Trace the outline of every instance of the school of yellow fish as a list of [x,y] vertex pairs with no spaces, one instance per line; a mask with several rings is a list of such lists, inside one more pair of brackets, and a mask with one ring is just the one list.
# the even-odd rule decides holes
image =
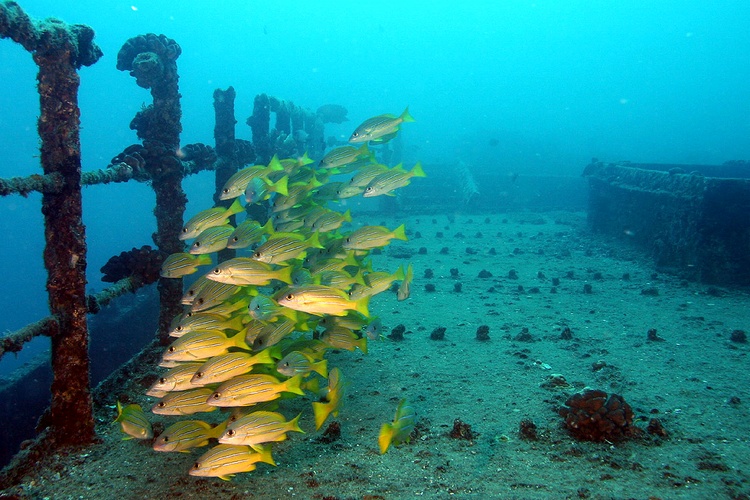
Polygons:
[[[187,286],[182,299],[185,311],[173,319],[170,335],[176,338],[165,350],[160,365],[166,370],[146,393],[158,399],[150,411],[159,415],[191,418],[170,424],[153,442],[154,451],[183,452],[215,444],[196,460],[188,474],[229,479],[235,474],[254,470],[259,462],[275,465],[272,455],[272,443],[286,440],[289,432],[304,432],[299,425],[300,414],[290,418],[284,415],[286,399],[309,396],[316,430],[321,428],[331,414],[337,417],[348,382],[338,367],[329,368],[325,353],[332,349],[367,351],[367,342],[380,336],[380,321],[370,316],[369,304],[373,296],[396,287],[398,300],[408,299],[413,271],[411,265],[391,273],[373,270],[369,252],[387,245],[393,240],[407,240],[404,227],[366,226],[350,229],[351,213],[340,211],[342,200],[356,196],[394,195],[394,191],[425,175],[419,163],[409,170],[377,163],[369,145],[383,144],[396,136],[402,123],[414,121],[407,109],[399,116],[385,114],[367,120],[354,131],[349,142],[363,145],[333,148],[318,163],[307,157],[283,159],[273,158],[268,165],[253,165],[236,172],[224,185],[219,198],[233,201],[229,207],[215,207],[200,212],[185,223],[179,238],[186,242],[187,252],[170,255],[163,264],[161,277],[178,278],[199,272],[203,274]],[[402,401],[393,424],[384,424],[378,443],[382,454],[391,445],[407,441],[416,417],[410,405]],[[137,405],[122,406],[118,401],[118,422],[127,438],[153,439],[153,431],[145,412]],[[269,210],[267,221],[244,220],[235,224],[235,216],[245,211],[245,205],[263,203]],[[236,257],[220,262],[212,255],[227,248],[236,250]],[[223,409],[227,416],[194,417]]]

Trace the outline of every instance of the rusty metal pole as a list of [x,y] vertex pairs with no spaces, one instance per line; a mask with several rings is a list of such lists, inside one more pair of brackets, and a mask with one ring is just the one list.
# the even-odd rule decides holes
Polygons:
[[[153,103],[138,113],[131,123],[131,127],[143,141],[144,150],[141,154],[145,160],[145,168],[149,173],[156,196],[155,214],[157,222],[157,231],[152,238],[161,251],[169,254],[183,251],[184,245],[179,239],[187,198],[181,186],[183,171],[180,159],[181,108],[176,60],[181,52],[179,44],[164,35],[147,34],[128,39],[117,55],[117,69],[130,72],[138,86],[152,90]],[[160,298],[160,312],[158,333],[161,344],[166,345],[169,341],[168,333],[171,321],[181,311],[182,279],[162,279],[158,283]]]
[[79,85],[78,68],[95,63],[103,54],[93,41],[94,33],[91,28],[81,25],[69,25],[57,20],[34,21],[14,2],[3,2],[0,6],[0,36],[12,38],[33,53],[33,58],[39,67],[38,78],[41,112],[38,122],[38,130],[41,141],[41,162],[45,175],[60,174],[64,182],[58,192],[42,194],[46,244],[44,252],[45,266],[48,272],[47,286],[51,314],[57,321],[57,328],[51,328],[51,346],[53,377],[50,410],[44,422],[48,428],[47,436],[54,445],[83,444],[92,442],[95,436],[89,382],[89,372],[86,283],[86,251],[85,228],[82,221],[81,164],[77,94]]
[[[237,152],[235,141],[235,126],[237,122],[234,113],[234,105],[236,94],[234,88],[230,86],[227,90],[216,89],[213,95],[214,99],[215,121],[214,135],[216,152],[220,160],[216,169],[214,203],[218,206],[229,206],[232,200],[225,201],[219,199],[223,186],[238,169]],[[217,258],[221,262],[235,257],[236,253],[233,249],[225,249],[218,252]],[[231,216],[230,223],[235,224],[235,216]]]

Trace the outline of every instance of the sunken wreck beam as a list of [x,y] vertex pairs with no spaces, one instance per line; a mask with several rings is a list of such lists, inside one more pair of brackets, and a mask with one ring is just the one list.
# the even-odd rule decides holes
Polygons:
[[[6,353],[11,352],[16,353],[21,351],[25,343],[38,336],[50,336],[60,329],[56,316],[50,315],[13,332],[4,335],[0,341],[0,359]],[[87,312],[91,314],[97,313],[114,299],[128,292],[134,292],[143,285],[135,277],[127,277],[94,295],[88,295],[86,299]]]
[[[137,113],[130,126],[143,142],[143,148],[139,153],[145,161],[145,168],[150,176],[156,196],[155,214],[157,223],[157,231],[152,238],[160,250],[169,254],[183,251],[183,243],[179,240],[187,198],[182,189],[183,170],[180,158],[179,138],[182,131],[180,97],[178,86],[177,59],[181,53],[181,48],[175,41],[165,36],[150,33],[127,40],[117,55],[117,69],[129,72],[136,80],[136,84],[151,91],[153,103]],[[158,286],[160,297],[159,338],[162,345],[168,343],[168,332],[171,319],[181,311],[182,279],[160,279]]]
[[0,6],[0,37],[13,39],[31,53],[39,69],[37,78],[41,112],[38,121],[38,131],[41,143],[41,162],[45,176],[59,175],[62,179],[60,190],[53,193],[44,193],[42,199],[46,241],[44,260],[48,274],[47,283],[50,311],[55,320],[46,324],[50,330],[53,377],[49,412],[45,419],[48,442],[54,446],[91,443],[95,438],[89,382],[88,338],[86,292],[86,251],[85,230],[82,219],[81,168],[78,95],[79,79],[77,72],[80,67],[93,65],[103,54],[93,41],[94,31],[85,25],[69,25],[54,19],[34,21],[14,2],[3,2]]
[[[325,149],[324,130],[324,120],[313,111],[296,105],[292,102],[284,100],[265,94],[258,94],[254,100],[253,112],[246,122],[252,130],[252,140],[257,156],[256,163],[267,164],[275,153],[280,157],[300,157],[306,153],[312,157],[319,157],[323,155]],[[271,128],[271,113],[275,113],[276,117],[275,127]]]
[[744,285],[750,284],[750,254],[747,250],[750,243],[750,163],[738,161],[712,166],[617,163],[613,164],[594,160],[585,169],[583,175],[589,179],[589,224],[594,231],[613,235],[634,242],[652,255],[657,266],[686,278],[706,283]]

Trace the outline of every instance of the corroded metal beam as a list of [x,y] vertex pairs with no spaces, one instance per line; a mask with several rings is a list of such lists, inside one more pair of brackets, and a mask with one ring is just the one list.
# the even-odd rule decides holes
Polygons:
[[[140,154],[145,161],[145,168],[149,173],[156,196],[155,214],[157,223],[157,231],[152,238],[160,250],[168,254],[183,251],[183,244],[179,239],[187,198],[181,187],[183,173],[180,158],[179,138],[182,129],[180,99],[176,60],[181,52],[179,45],[167,36],[149,33],[128,39],[117,54],[117,69],[129,72],[136,80],[136,84],[151,91],[153,103],[138,113],[131,123],[131,128],[136,130],[138,137],[143,140],[143,150]],[[160,297],[160,313],[158,333],[160,342],[166,345],[169,340],[168,333],[171,320],[181,312],[182,279],[160,279],[158,286]]]
[[95,437],[89,382],[88,333],[86,317],[86,249],[85,230],[82,220],[81,170],[78,94],[79,80],[77,69],[94,64],[103,54],[93,41],[94,31],[85,25],[69,25],[54,19],[34,21],[14,2],[3,2],[0,6],[0,37],[12,39],[31,52],[39,70],[37,77],[41,112],[38,121],[38,130],[41,142],[41,162],[45,176],[61,176],[60,191],[43,194],[42,207],[45,223],[45,239],[44,260],[48,275],[47,283],[50,311],[58,326],[51,334],[53,379],[47,435],[55,445],[92,443]]

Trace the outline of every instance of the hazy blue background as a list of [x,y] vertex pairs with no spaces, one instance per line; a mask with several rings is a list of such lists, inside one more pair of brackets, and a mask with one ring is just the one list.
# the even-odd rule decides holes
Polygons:
[[[452,162],[459,158],[476,168],[495,168],[525,173],[550,172],[578,175],[589,159],[692,163],[719,163],[733,159],[750,159],[750,4],[746,1],[463,1],[332,2],[275,1],[26,1],[19,3],[33,18],[55,17],[92,26],[105,55],[95,66],[80,70],[84,169],[102,168],[126,146],[137,140],[127,124],[150,96],[125,73],[115,70],[116,54],[127,38],[147,32],[163,33],[177,40],[184,51],[178,61],[184,120],[183,143],[213,141],[212,91],[232,85],[237,91],[238,137],[251,138],[245,123],[255,94],[265,92],[313,109],[328,102],[347,106],[351,122],[327,131],[347,136],[358,123],[374,114],[400,113],[407,104],[418,122],[403,129],[407,148],[426,162]],[[16,196],[0,199],[0,232],[4,237],[0,262],[0,331],[14,330],[46,314],[39,195],[26,199]],[[85,189],[85,218],[89,240],[89,272],[92,292],[103,288],[98,270],[112,254],[151,242],[153,197],[148,186],[133,184]],[[22,176],[41,171],[37,159],[35,67],[29,54],[10,40],[0,41],[0,176]],[[190,214],[209,205],[212,181],[209,173],[189,179]],[[13,364],[2,360],[0,373]]]

